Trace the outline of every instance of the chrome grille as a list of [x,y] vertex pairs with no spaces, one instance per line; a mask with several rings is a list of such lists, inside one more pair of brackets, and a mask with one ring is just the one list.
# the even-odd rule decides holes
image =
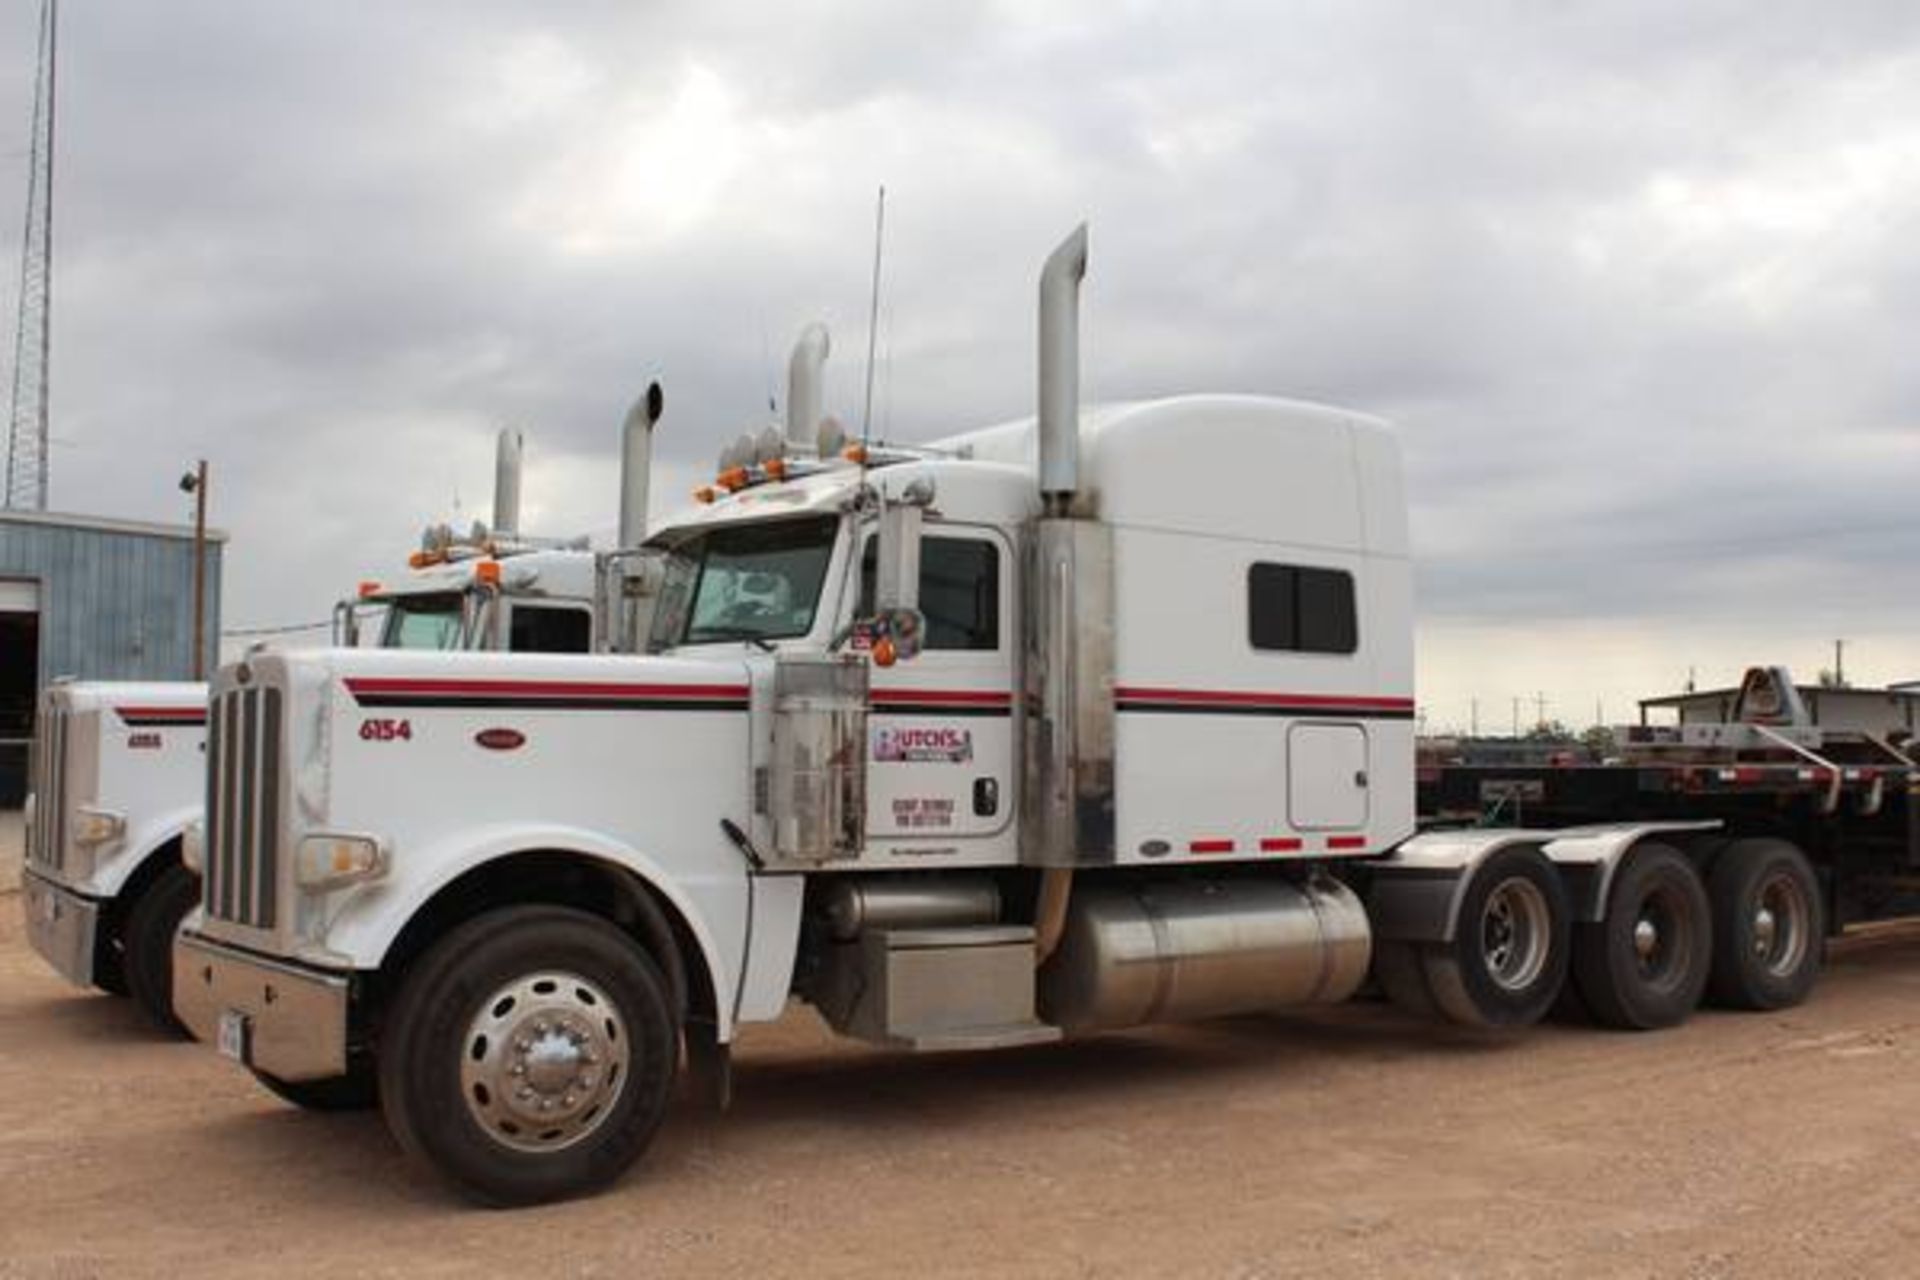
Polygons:
[[35,815],[32,846],[28,851],[30,862],[57,872],[63,867],[68,814],[67,793],[69,770],[66,753],[69,712],[49,699],[41,705],[33,746],[32,776],[35,799]]
[[282,694],[278,688],[254,688],[231,690],[217,697],[210,708],[207,745],[206,862],[204,905],[210,916],[259,929],[273,929],[276,921],[276,893],[281,845],[280,804]]

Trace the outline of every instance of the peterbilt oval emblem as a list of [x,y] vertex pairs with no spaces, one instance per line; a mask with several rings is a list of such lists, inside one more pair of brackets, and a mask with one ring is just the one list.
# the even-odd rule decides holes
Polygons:
[[512,728],[496,727],[479,731],[475,735],[475,743],[488,750],[501,751],[515,750],[525,744],[525,734]]

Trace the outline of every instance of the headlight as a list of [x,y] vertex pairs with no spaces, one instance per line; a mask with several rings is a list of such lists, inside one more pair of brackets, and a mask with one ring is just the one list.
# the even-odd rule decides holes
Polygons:
[[205,866],[205,826],[203,820],[195,820],[188,823],[182,834],[181,859],[186,869],[198,875],[203,875]]
[[76,810],[73,821],[72,836],[77,843],[84,845],[98,845],[119,839],[125,832],[125,816],[117,812],[88,806],[81,806]]
[[359,882],[377,879],[386,873],[388,862],[384,844],[376,837],[331,833],[319,833],[305,836],[298,846],[295,871],[297,883],[305,890],[324,891]]

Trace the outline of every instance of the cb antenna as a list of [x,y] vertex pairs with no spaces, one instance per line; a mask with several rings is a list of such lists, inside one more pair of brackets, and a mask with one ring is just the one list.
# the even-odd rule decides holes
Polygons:
[[885,189],[882,183],[878,188],[871,296],[870,301],[868,346],[865,376],[865,395],[862,430],[863,453],[870,440],[878,309],[880,293],[885,203]]

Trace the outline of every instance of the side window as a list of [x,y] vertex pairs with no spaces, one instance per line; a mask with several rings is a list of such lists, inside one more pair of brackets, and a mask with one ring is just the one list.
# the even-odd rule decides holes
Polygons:
[[[975,539],[924,536],[921,550],[920,607],[927,624],[925,643],[926,650],[989,651],[999,648],[1000,622],[1000,557],[996,544]],[[863,552],[858,617],[872,614],[877,572],[877,543],[869,537]]]
[[1248,575],[1250,642],[1256,650],[1352,655],[1358,647],[1354,576],[1343,570],[1256,562]]
[[580,608],[530,605],[515,603],[510,612],[508,649],[513,652],[554,653],[585,653],[591,651],[591,614]]

